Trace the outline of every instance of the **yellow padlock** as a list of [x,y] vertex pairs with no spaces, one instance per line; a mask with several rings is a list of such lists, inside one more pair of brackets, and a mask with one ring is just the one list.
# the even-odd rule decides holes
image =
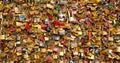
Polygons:
[[1,4],[4,2],[0,1],[0,5]]
[[17,52],[16,55],[19,56],[23,54],[21,52]]
[[95,11],[96,9],[96,7],[91,7],[91,10]]
[[98,15],[96,11],[95,11],[91,13],[93,14],[92,15],[95,17],[99,16]]

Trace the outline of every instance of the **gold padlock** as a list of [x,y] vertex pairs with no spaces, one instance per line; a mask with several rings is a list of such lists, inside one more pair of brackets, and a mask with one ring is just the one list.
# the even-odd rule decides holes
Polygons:
[[46,48],[41,48],[41,52],[44,53],[48,52],[47,51]]
[[47,14],[48,12],[51,16],[52,14],[52,10],[48,9],[47,10]]
[[17,52],[16,55],[19,56],[23,54],[21,52]]
[[95,17],[99,16],[98,15],[96,11],[95,11],[91,13],[93,14],[92,15]]
[[39,59],[39,55],[34,55],[35,60],[36,59]]
[[53,59],[58,59],[58,55],[57,54],[53,54]]
[[97,9],[95,7],[91,7],[91,10],[95,11]]
[[0,40],[4,40],[5,39],[5,35],[0,35]]

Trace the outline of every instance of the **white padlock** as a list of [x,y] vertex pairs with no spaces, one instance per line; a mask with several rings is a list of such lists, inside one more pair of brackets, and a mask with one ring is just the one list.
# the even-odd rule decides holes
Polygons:
[[59,54],[60,56],[64,56],[64,52],[60,52]]
[[15,7],[14,9],[15,13],[19,13],[20,12],[18,8],[19,7]]

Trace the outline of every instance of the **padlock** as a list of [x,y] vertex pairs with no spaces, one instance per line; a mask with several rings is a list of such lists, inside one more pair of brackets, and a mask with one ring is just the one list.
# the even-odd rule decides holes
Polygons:
[[60,51],[59,54],[60,56],[64,56],[64,52],[62,51]]
[[60,0],[60,2],[58,3],[63,4],[67,4],[69,2],[66,0]]
[[17,47],[16,50],[17,51],[21,51],[23,49],[21,47]]
[[68,11],[69,21],[72,22],[77,21],[75,19],[72,11]]
[[21,52],[17,52],[16,55],[19,56],[23,54]]
[[47,49],[46,51],[46,48],[41,48],[41,52],[44,53],[46,53]]
[[19,7],[15,7],[14,9],[15,13],[19,13],[20,12],[18,8]]
[[58,14],[59,18],[59,21],[64,21],[65,17],[64,19],[65,15],[66,14],[60,13]]
[[5,40],[5,35],[0,35],[0,40]]
[[54,9],[54,6],[50,4],[46,4],[46,6],[47,8]]
[[47,56],[45,60],[46,62],[50,62],[52,59],[52,57],[51,56]]
[[36,59],[39,59],[39,55],[34,55],[35,60]]
[[94,11],[96,10],[96,7],[91,7],[91,10]]
[[53,54],[53,59],[58,59],[58,55],[57,54]]
[[16,41],[16,45],[20,45],[21,43],[21,41]]
[[53,40],[60,40],[60,36],[53,35],[53,37],[52,35]]
[[24,54],[23,58],[24,57],[27,61],[28,60],[30,59],[28,54]]
[[116,52],[120,52],[120,46],[118,46],[117,45]]
[[60,27],[59,34],[60,35],[65,35],[65,30],[61,28]]

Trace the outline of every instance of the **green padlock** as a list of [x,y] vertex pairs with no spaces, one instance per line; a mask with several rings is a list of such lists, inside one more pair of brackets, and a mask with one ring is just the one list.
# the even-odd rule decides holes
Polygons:
[[17,35],[17,32],[15,31],[11,34],[16,35]]
[[58,11],[60,10],[60,6],[58,4],[56,7],[57,12]]
[[43,3],[43,0],[39,0],[40,3]]
[[116,26],[117,22],[116,24],[116,20],[113,20],[112,24],[114,25],[112,26]]
[[120,36],[116,36],[115,35],[114,40],[120,40]]

